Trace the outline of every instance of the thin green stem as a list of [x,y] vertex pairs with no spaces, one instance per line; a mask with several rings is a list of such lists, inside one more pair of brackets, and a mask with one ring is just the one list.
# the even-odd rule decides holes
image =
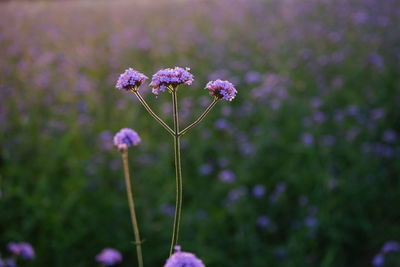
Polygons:
[[182,203],[183,191],[182,178],[181,167],[180,146],[179,123],[178,105],[177,96],[177,91],[173,89],[172,94],[173,109],[174,129],[174,149],[175,159],[176,181],[176,202],[174,222],[172,239],[170,251],[170,255],[173,253],[174,249],[178,242],[179,232],[179,228],[181,216]]
[[200,115],[198,119],[197,119],[183,130],[179,133],[179,136],[182,136],[184,134],[193,127],[195,126],[202,121],[207,114],[208,114],[218,101],[219,99],[215,97],[214,99],[201,115]]
[[138,90],[133,92],[135,93],[135,94],[141,103],[153,118],[163,126],[167,131],[168,132],[172,135],[174,135],[174,131],[158,116],[156,114],[150,107],[140,94]]
[[129,170],[128,159],[128,153],[126,149],[125,151],[121,152],[122,156],[123,163],[124,169],[124,173],[127,195],[129,205],[131,220],[132,223],[135,240],[136,250],[137,254],[138,264],[139,267],[143,267],[143,259],[141,246],[141,242],[138,225],[136,217],[135,208],[131,183]]

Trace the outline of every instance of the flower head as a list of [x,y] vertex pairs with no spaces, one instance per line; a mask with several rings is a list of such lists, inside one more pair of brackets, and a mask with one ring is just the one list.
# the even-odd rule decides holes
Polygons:
[[35,252],[33,248],[29,243],[25,242],[18,243],[14,242],[10,242],[7,247],[8,247],[8,249],[12,254],[16,256],[20,256],[24,259],[33,259],[35,256]]
[[123,128],[117,133],[115,135],[113,139],[114,143],[114,145],[118,147],[119,150],[125,150],[127,147],[134,146],[138,145],[141,141],[141,140],[137,132],[129,128]]
[[193,254],[188,252],[181,252],[180,247],[181,246],[175,246],[175,248],[176,252],[170,256],[166,263],[163,267],[185,267],[183,266],[192,267],[205,267],[205,266],[202,261]]
[[144,81],[148,79],[148,77],[141,73],[131,68],[129,68],[125,70],[125,72],[121,74],[117,82],[116,87],[117,88],[121,90],[123,89],[126,90],[137,90],[137,89]]
[[217,80],[208,82],[205,88],[206,89],[210,90],[210,95],[214,96],[219,99],[223,99],[225,100],[232,101],[235,97],[237,93],[237,91],[234,86],[233,84],[228,81],[223,81],[219,79]]
[[96,256],[96,261],[106,266],[112,266],[117,264],[121,262],[122,260],[122,256],[120,252],[115,249],[111,248],[105,248],[97,255]]
[[190,68],[185,68],[185,69],[178,67],[173,68],[169,68],[160,70],[152,76],[152,80],[150,84],[153,88],[152,90],[153,94],[158,95],[160,91],[164,92],[167,87],[170,86],[175,87],[182,84],[191,85],[193,81],[193,75],[189,72]]

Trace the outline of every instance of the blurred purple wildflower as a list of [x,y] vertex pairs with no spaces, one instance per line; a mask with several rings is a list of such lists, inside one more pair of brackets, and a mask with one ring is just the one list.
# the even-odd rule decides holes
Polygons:
[[338,185],[339,184],[337,179],[333,178],[331,178],[327,180],[327,187],[330,189],[335,189]]
[[374,52],[373,52],[369,54],[368,59],[371,64],[378,70],[382,70],[383,69],[385,65],[384,60],[380,55]]
[[128,128],[123,128],[116,134],[115,135],[113,141],[114,141],[114,145],[118,147],[120,149],[124,147],[136,146],[137,145],[142,141],[136,131],[133,130]]
[[229,170],[224,170],[219,173],[219,178],[222,182],[229,183],[233,183],[235,179],[235,175],[233,171]]
[[204,164],[199,167],[199,171],[200,175],[205,176],[205,175],[209,175],[213,170],[213,166],[210,164]]
[[313,135],[312,135],[309,133],[304,133],[301,138],[302,141],[304,145],[309,146],[310,146],[314,143],[314,139]]
[[4,262],[5,265],[3,266],[8,267],[16,267],[17,265],[15,260],[13,259],[6,259]]
[[232,101],[235,97],[237,93],[237,91],[234,86],[233,84],[228,81],[223,81],[219,79],[216,79],[218,80],[208,82],[205,88],[206,89],[210,90],[210,95],[214,96],[219,99],[223,99],[228,101]]
[[304,222],[305,225],[309,228],[315,228],[317,226],[318,222],[318,221],[314,216],[310,216],[306,218]]
[[288,253],[286,249],[284,248],[278,248],[274,250],[274,253],[277,258],[281,259],[285,259],[287,257]]
[[230,124],[226,119],[222,118],[220,119],[219,119],[215,121],[215,125],[216,129],[221,130],[228,130],[231,126]]
[[191,85],[194,79],[192,74],[189,72],[190,68],[185,68],[185,69],[178,67],[173,68],[169,68],[160,70],[152,76],[152,80],[150,84],[153,88],[152,90],[153,94],[157,95],[161,92],[164,92],[166,88],[170,86],[175,87],[182,84]]
[[382,137],[383,141],[384,141],[388,143],[392,143],[396,141],[397,139],[397,133],[393,130],[389,129],[389,130],[384,131]]
[[364,153],[374,153],[378,155],[386,158],[390,158],[394,156],[395,151],[394,148],[388,145],[380,143],[364,143],[362,147]]
[[255,198],[262,198],[265,194],[266,190],[264,185],[255,185],[252,190],[252,193]]
[[270,202],[275,203],[285,192],[287,187],[285,182],[279,182],[275,187],[274,191],[270,196],[269,198]]
[[346,113],[341,110],[335,110],[334,115],[334,117],[335,121],[340,122],[344,120]]
[[378,254],[374,257],[374,258],[372,262],[372,265],[375,267],[379,267],[383,266],[384,262],[384,255],[380,253]]
[[380,267],[384,265],[384,258],[385,254],[392,252],[399,252],[400,250],[400,242],[394,241],[387,241],[382,247],[379,253],[376,255],[375,256],[372,262],[372,265],[375,267]]
[[353,15],[353,22],[356,24],[365,24],[367,22],[368,18],[368,14],[364,11],[361,10],[356,12]]
[[29,243],[23,242],[19,244],[20,246],[20,254],[23,259],[33,259],[35,256],[35,252],[33,248]]
[[322,107],[321,106],[322,104],[322,100],[321,99],[317,97],[313,97],[310,101],[310,103],[311,107],[316,108]]
[[19,255],[20,251],[19,246],[19,244],[15,242],[11,242],[9,243],[8,243],[7,247],[9,251],[10,252],[15,255]]
[[163,203],[160,207],[161,212],[164,214],[172,217],[174,215],[175,211],[175,207],[173,205],[166,203],[164,205]]
[[245,142],[239,144],[239,148],[242,154],[246,155],[250,155],[253,154],[254,150],[254,146],[252,144]]
[[7,247],[8,247],[8,249],[12,254],[16,256],[20,256],[24,259],[28,259],[26,260],[33,259],[35,256],[35,252],[33,248],[29,243],[25,242],[18,243],[14,242],[10,242]]
[[335,137],[331,135],[326,135],[322,137],[321,141],[321,145],[323,146],[330,147],[328,146],[333,146],[335,143]]
[[4,261],[0,258],[0,267],[5,267],[6,266]]
[[258,72],[252,71],[250,71],[246,73],[245,78],[246,82],[249,83],[257,83],[261,81],[262,77],[260,73]]
[[385,110],[381,108],[376,108],[372,110],[371,111],[371,119],[374,120],[378,120],[382,119],[385,115]]
[[399,252],[400,250],[400,243],[396,241],[387,241],[383,246],[381,250],[381,252],[385,253],[394,252]]
[[219,167],[224,168],[225,168],[229,165],[229,161],[228,159],[224,157],[221,157],[217,159],[217,163]]
[[175,248],[176,252],[169,257],[164,266],[165,267],[205,267],[205,266],[202,261],[193,254],[188,252],[182,252],[180,246],[175,246]]
[[97,255],[96,256],[96,261],[103,265],[108,266],[112,266],[117,264],[121,262],[122,260],[122,256],[120,252],[115,249],[111,248],[105,248]]
[[325,113],[324,113],[320,111],[319,111],[315,113],[314,112],[313,117],[314,121],[318,123],[322,123],[326,121],[326,117]]
[[261,216],[257,218],[257,223],[256,221],[257,226],[262,227],[260,228],[265,228],[269,226],[271,222],[270,218],[268,216],[264,215],[262,216]]
[[298,200],[299,204],[302,206],[306,205],[308,203],[308,199],[307,196],[302,195]]
[[231,190],[228,194],[227,199],[230,203],[231,202],[238,200],[242,197],[246,195],[247,194],[247,190],[246,187],[242,186],[241,187]]
[[113,135],[112,135],[111,131],[107,130],[100,132],[98,139],[101,147],[104,151],[111,150],[112,146]]
[[131,68],[127,68],[124,73],[121,74],[117,82],[116,87],[118,89],[123,90],[121,89],[128,90],[132,90],[140,86],[144,81],[148,79],[148,77],[141,73]]

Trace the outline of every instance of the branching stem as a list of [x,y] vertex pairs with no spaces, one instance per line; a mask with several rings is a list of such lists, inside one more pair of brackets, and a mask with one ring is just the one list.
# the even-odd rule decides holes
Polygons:
[[143,98],[139,92],[138,90],[134,91],[134,92],[138,99],[145,108],[154,119],[164,127],[167,131],[169,133],[174,136],[174,131],[158,116],[151,108]]
[[180,133],[179,131],[179,136],[181,136],[183,135],[189,130],[195,126],[202,121],[207,114],[208,114],[218,101],[218,98],[215,97],[214,99],[201,115],[200,115],[198,119],[197,119],[183,130]]

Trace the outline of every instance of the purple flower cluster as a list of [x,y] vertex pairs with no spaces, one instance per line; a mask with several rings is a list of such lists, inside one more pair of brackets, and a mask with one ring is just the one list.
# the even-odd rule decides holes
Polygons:
[[126,90],[135,90],[135,88],[139,87],[144,81],[148,79],[148,77],[141,73],[131,68],[127,68],[124,73],[121,74],[117,82],[116,87],[117,88],[121,90],[123,89]]
[[10,242],[7,246],[8,249],[12,254],[16,256],[20,256],[24,259],[29,260],[35,258],[35,252],[33,248],[29,243],[25,242],[15,243],[17,242]]
[[115,146],[117,146],[120,150],[131,146],[135,146],[139,144],[141,140],[137,132],[129,128],[124,128],[119,131],[119,132],[115,134],[113,141]]
[[185,68],[185,69],[178,67],[173,68],[169,68],[160,70],[154,74],[151,81],[150,86],[154,87],[152,90],[153,94],[158,95],[160,91],[164,92],[167,87],[170,86],[175,87],[182,84],[191,85],[193,81],[193,75],[189,72],[190,68]]
[[181,250],[180,246],[176,246],[175,248],[176,252],[170,256],[166,263],[163,267],[182,267],[186,266],[195,267],[205,267],[205,266],[202,261],[193,254],[188,252],[181,252]]
[[210,95],[217,97],[219,99],[223,99],[228,101],[232,101],[235,97],[237,93],[237,91],[234,86],[233,84],[228,81],[223,81],[219,79],[217,80],[208,82],[205,88],[206,89],[210,90]]
[[394,241],[387,241],[382,247],[379,253],[376,255],[375,256],[372,262],[372,265],[375,267],[380,267],[384,265],[385,259],[385,254],[393,252],[400,252],[400,242]]
[[122,256],[120,252],[115,249],[111,248],[104,248],[96,257],[96,261],[103,265],[108,266],[112,266],[117,264],[121,262],[122,260]]

